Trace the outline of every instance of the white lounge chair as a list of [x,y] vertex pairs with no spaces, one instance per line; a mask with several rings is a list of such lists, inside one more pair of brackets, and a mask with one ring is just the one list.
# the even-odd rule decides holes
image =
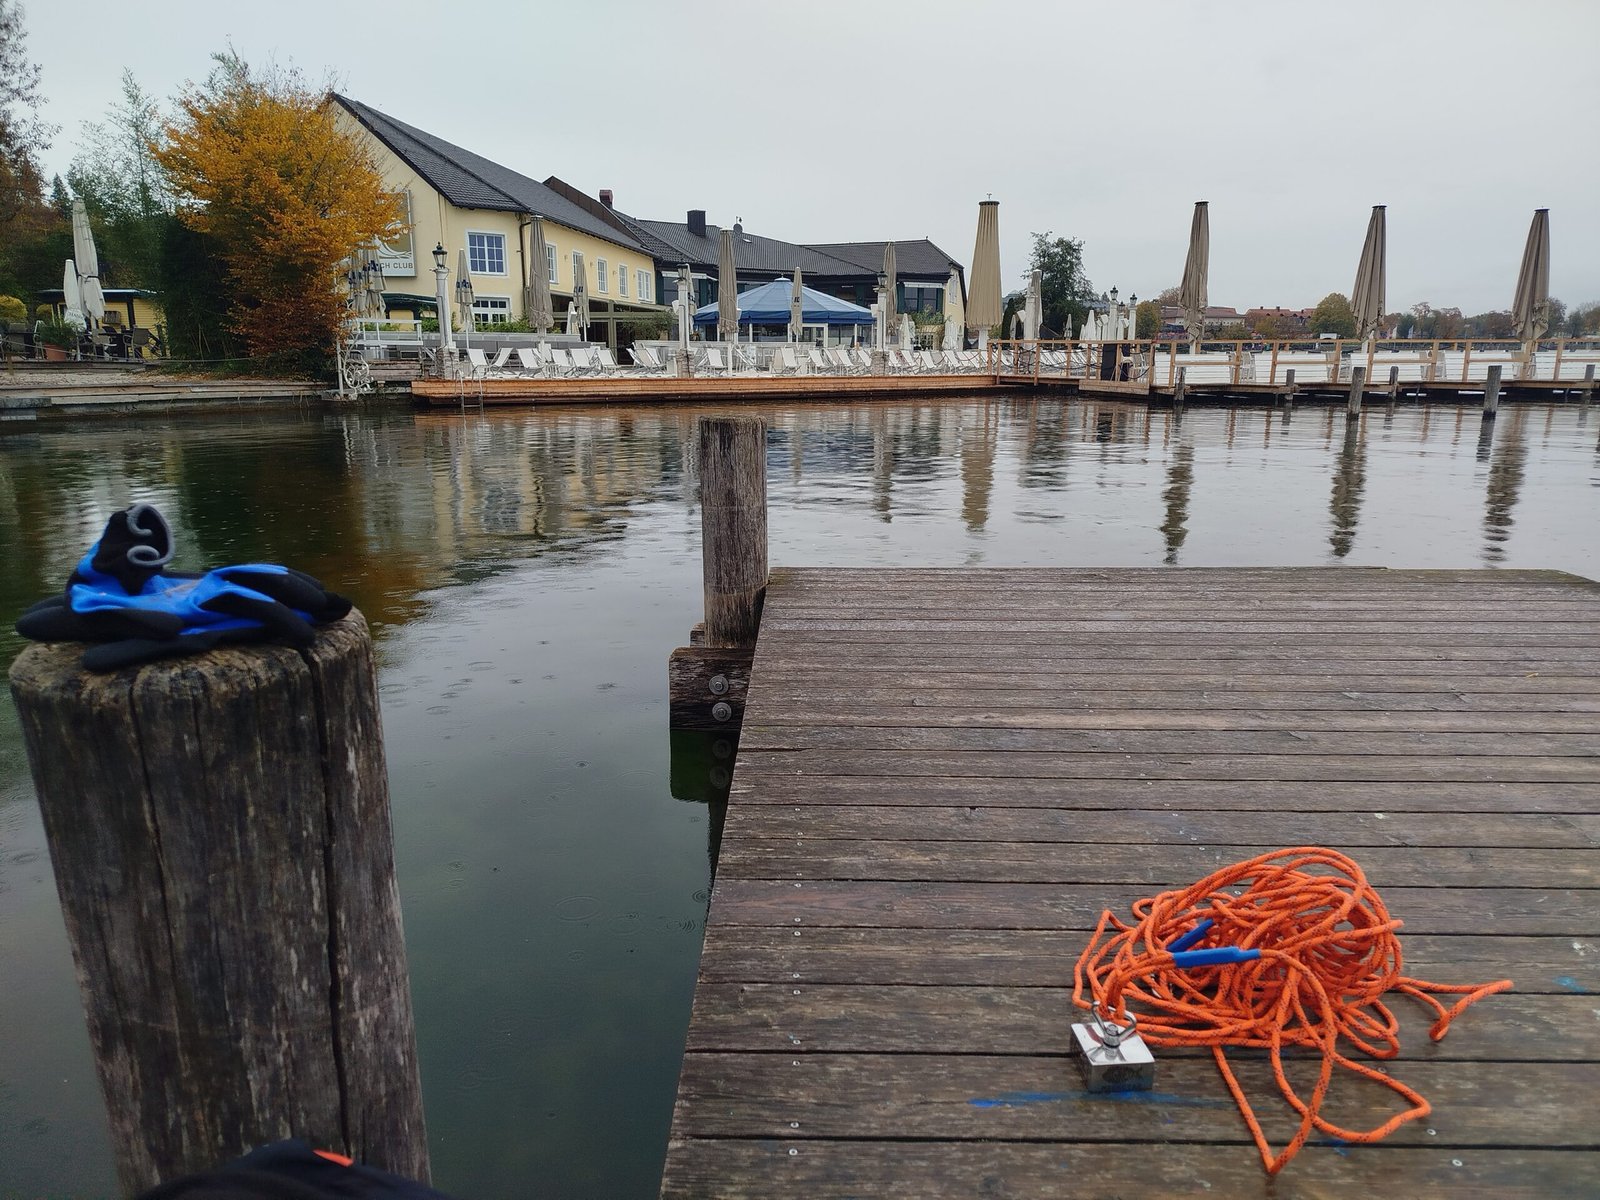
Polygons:
[[835,349],[842,368],[846,373],[856,375],[864,374],[869,370],[869,366],[864,365],[855,352],[855,346],[843,346]]
[[470,378],[482,379],[488,373],[489,365],[485,353],[481,348],[468,348],[464,351],[468,361]]
[[592,354],[597,374],[608,375],[616,375],[621,369],[609,347],[599,346],[592,349]]
[[819,347],[813,346],[806,349],[806,353],[815,373],[831,373],[832,367]]
[[722,354],[720,347],[707,347],[702,350],[702,366],[703,370],[727,373],[728,365]]
[[571,376],[574,372],[574,366],[568,350],[562,347],[553,347],[549,352],[549,367],[554,374],[561,376]]
[[944,367],[931,350],[919,350],[914,353],[915,360],[919,363],[923,374],[944,374]]
[[531,348],[521,347],[516,349],[515,353],[523,374],[528,375],[543,375],[545,365],[537,350]]
[[640,374],[663,375],[667,372],[667,364],[663,362],[652,347],[636,344],[632,349],[636,369]]

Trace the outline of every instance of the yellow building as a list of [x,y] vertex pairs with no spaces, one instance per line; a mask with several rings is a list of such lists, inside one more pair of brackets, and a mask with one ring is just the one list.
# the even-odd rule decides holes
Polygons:
[[[656,262],[626,225],[599,202],[556,180],[545,184],[343,96],[330,96],[344,125],[368,140],[385,182],[404,197],[408,213],[406,230],[392,243],[380,248],[389,314],[397,318],[434,310],[435,281],[432,250],[442,244],[453,279],[460,250],[467,251],[473,286],[475,324],[478,328],[525,319],[524,293],[532,270],[545,270],[559,327],[571,302],[576,255],[581,254],[590,307],[591,337],[616,347],[619,323],[628,342],[628,315],[665,313],[657,298]],[[541,217],[547,255],[543,264],[530,262],[533,217]]]

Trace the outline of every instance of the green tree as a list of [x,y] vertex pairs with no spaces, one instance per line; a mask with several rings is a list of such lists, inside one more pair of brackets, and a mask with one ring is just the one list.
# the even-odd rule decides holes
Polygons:
[[1331,334],[1345,338],[1353,338],[1356,333],[1355,318],[1348,298],[1340,292],[1327,294],[1315,307],[1311,321],[1312,332],[1316,334]]
[[1547,336],[1554,337],[1560,336],[1565,332],[1568,316],[1566,303],[1555,297],[1550,297],[1548,302],[1549,308],[1549,318]]
[[14,0],[0,0],[0,289],[28,295],[49,284],[39,274],[38,242],[52,230],[53,218],[45,202],[38,154],[48,147],[52,129],[38,118],[40,67],[28,60],[22,7]]
[[1135,310],[1135,337],[1141,340],[1152,339],[1158,336],[1161,324],[1160,313],[1160,305],[1155,301],[1146,300],[1138,303]]
[[165,122],[153,98],[143,91],[130,70],[122,76],[122,98],[110,109],[104,121],[85,125],[81,147],[66,176],[73,193],[86,201],[102,262],[102,278],[112,285],[153,287],[160,272],[161,240],[174,206],[165,176],[155,156]]
[[1042,325],[1045,336],[1068,337],[1081,325],[1088,312],[1088,303],[1094,296],[1093,288],[1082,267],[1082,240],[1054,236],[1049,230],[1042,234],[1034,233],[1029,269],[1041,271]]

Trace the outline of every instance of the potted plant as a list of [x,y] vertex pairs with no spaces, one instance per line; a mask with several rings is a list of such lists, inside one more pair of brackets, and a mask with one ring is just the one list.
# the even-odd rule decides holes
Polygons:
[[76,327],[64,321],[53,318],[40,321],[36,327],[36,341],[42,347],[46,361],[65,361],[70,357],[70,353],[77,347],[80,335]]

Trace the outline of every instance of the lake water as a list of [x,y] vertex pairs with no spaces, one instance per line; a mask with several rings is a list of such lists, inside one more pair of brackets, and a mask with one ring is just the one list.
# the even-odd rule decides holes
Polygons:
[[[376,407],[50,424],[0,434],[0,658],[17,653],[11,622],[24,605],[57,589],[111,511],[137,500],[159,504],[180,536],[180,566],[272,559],[305,568],[355,598],[374,626],[425,1101],[437,1185],[465,1197],[538,1195],[619,1198],[654,1196],[666,1139],[710,884],[706,761],[681,755],[675,797],[667,723],[666,658],[700,616],[699,520],[693,475],[694,410],[645,407],[426,414]],[[1400,567],[1552,567],[1600,578],[1600,422],[1571,406],[1509,406],[1486,432],[1475,410],[1376,407],[1348,430],[1342,410],[1192,410],[1182,417],[1093,402],[948,401],[747,409],[768,419],[771,561],[779,565],[1382,565]],[[14,713],[0,701],[0,1196],[98,1197],[114,1192],[107,1136],[64,932]]]

